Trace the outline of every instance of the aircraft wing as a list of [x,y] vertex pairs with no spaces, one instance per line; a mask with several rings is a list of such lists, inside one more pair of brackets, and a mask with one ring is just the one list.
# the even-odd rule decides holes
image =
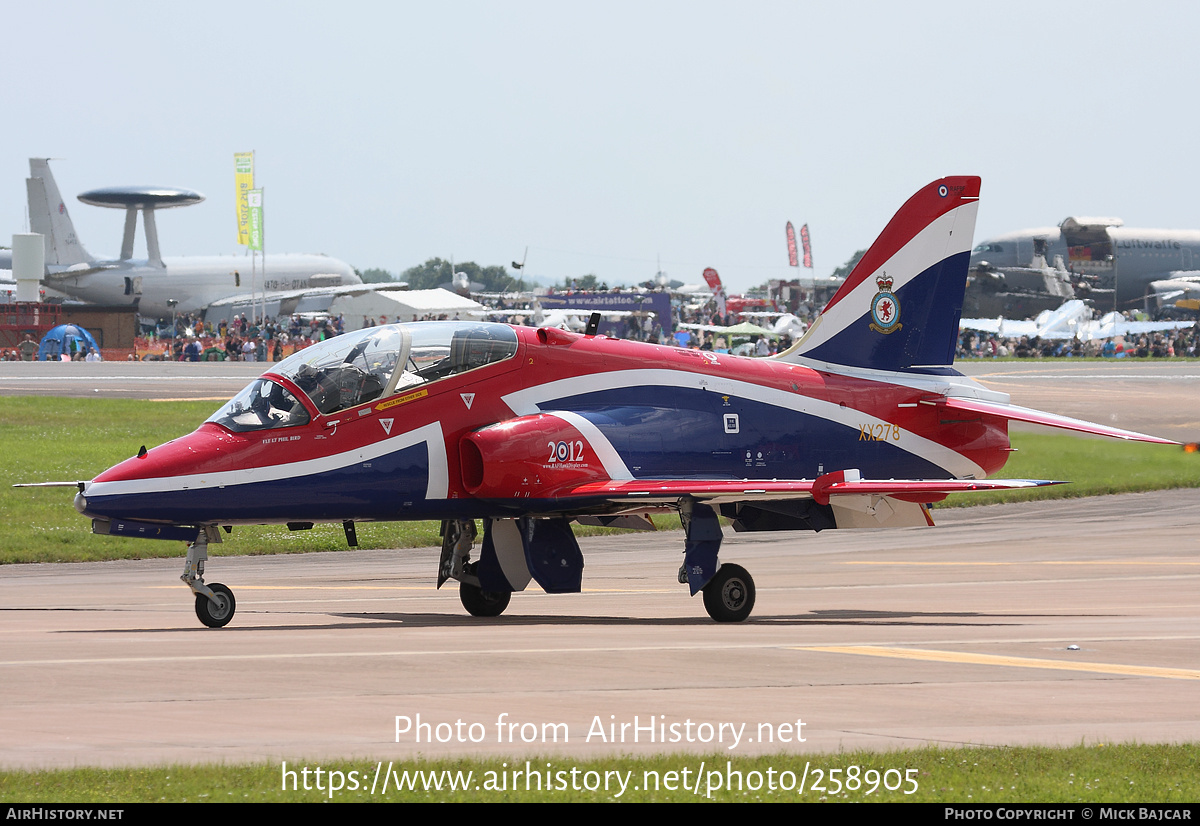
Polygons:
[[[680,507],[689,512],[702,506],[730,518],[736,531],[750,530],[905,527],[920,527],[934,525],[928,506],[955,492],[1025,489],[1063,483],[1045,480],[906,479],[864,480],[857,469],[825,474],[814,480],[623,480],[601,479],[553,487],[549,490],[526,489],[531,496],[555,502],[547,511],[562,514],[590,524],[612,524],[604,520],[640,518],[643,526],[652,525],[644,516],[650,509]],[[487,490],[476,494],[487,497]]]
[[939,501],[951,493],[976,491],[1024,489],[1066,483],[1061,481],[996,479],[992,480],[957,479],[947,480],[864,480],[856,469],[825,474],[814,480],[616,480],[590,482],[555,492],[560,499],[580,498],[584,499],[601,498],[614,503],[675,503],[685,496],[711,504],[731,502],[776,501],[783,499],[810,499],[824,505],[841,496],[890,496],[904,501],[917,502]]
[[[960,320],[960,329],[968,329],[1008,337],[1027,336],[1055,340],[1067,340],[1077,337],[1084,341],[1127,335],[1137,335],[1175,330],[1193,326],[1193,321],[1131,322],[1113,312],[1098,320],[1086,320],[1080,315],[1061,314],[1035,320],[1020,321],[1001,318],[964,318]],[[1059,312],[1073,304],[1083,306],[1081,302],[1073,301],[1063,305]],[[1160,302],[1165,299],[1160,294]]]
[[208,305],[206,317],[212,320],[227,318],[240,312],[248,312],[261,301],[269,305],[278,304],[278,311],[268,308],[270,315],[290,315],[296,312],[321,312],[327,309],[334,299],[343,296],[357,296],[372,292],[385,292],[407,290],[407,283],[395,282],[391,283],[371,283],[337,286],[301,288],[292,290],[272,291],[254,296],[250,293],[242,293],[217,300]]
[[[354,296],[372,292],[402,291],[408,289],[407,283],[399,282],[390,283],[367,283],[341,286],[315,287],[267,292],[264,297],[268,302],[293,298],[321,296]],[[216,300],[209,306],[218,307],[248,303],[251,297],[251,293],[244,293]],[[255,300],[263,301],[264,295],[259,293]]]
[[1001,318],[962,318],[960,322],[960,328],[1005,336],[1027,336],[1036,335],[1038,330],[1037,322],[1005,319]]
[[943,399],[921,402],[953,410],[972,413],[993,415],[1012,420],[1128,440],[1175,445],[1179,442],[1054,414],[1018,406],[965,398],[949,397]]
[[1088,330],[1089,338],[1094,339],[1172,331],[1192,327],[1195,321],[1127,321],[1114,312],[1103,317]]
[[42,282],[52,287],[55,280],[65,280],[93,274],[101,271],[119,269],[118,265],[110,263],[94,262],[90,264],[77,264],[66,267],[54,265],[48,265]]

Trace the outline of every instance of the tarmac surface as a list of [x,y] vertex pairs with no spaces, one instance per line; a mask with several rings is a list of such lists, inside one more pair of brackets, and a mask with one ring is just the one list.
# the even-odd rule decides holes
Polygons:
[[226,401],[268,368],[270,364],[239,362],[0,362],[0,396],[22,396],[41,395],[76,398],[203,399]]
[[[1050,359],[1013,362],[969,361],[956,363],[958,370],[991,388],[1011,394],[1013,403],[1151,433],[1172,438],[1167,430],[1200,432],[1200,361],[1134,362],[1119,360],[1103,362]],[[98,363],[0,362],[0,396],[39,395],[80,398],[201,399],[223,403],[272,365],[240,362],[102,362]]]
[[[700,754],[808,753],[939,744],[1059,744],[1200,741],[1200,493],[1184,491],[936,511],[935,529],[726,535],[721,560],[746,566],[758,584],[757,609],[746,624],[717,625],[675,580],[683,544],[681,532],[583,539],[586,566],[583,595],[517,594],[502,618],[467,617],[453,588],[433,589],[437,549],[210,559],[206,576],[235,590],[238,614],[225,630],[204,629],[196,621],[179,560],[0,566],[0,768],[251,761],[392,760],[472,754],[568,759],[597,753]],[[1123,365],[1041,362],[967,365],[966,371],[1021,404],[1185,440],[1200,438],[1200,363]],[[57,372],[50,380],[0,368],[0,395],[130,393],[146,398],[182,397],[179,386],[225,398],[251,380],[250,365],[154,365],[164,373],[85,373],[76,385]]]

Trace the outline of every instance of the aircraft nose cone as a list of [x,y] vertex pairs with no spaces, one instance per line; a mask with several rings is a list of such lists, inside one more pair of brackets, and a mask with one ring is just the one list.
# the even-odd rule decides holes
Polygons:
[[75,506],[84,515],[97,518],[148,519],[159,521],[190,521],[191,514],[172,511],[171,505],[183,492],[203,484],[204,477],[215,471],[224,471],[236,452],[232,435],[214,425],[205,425],[193,433],[136,455],[108,469],[84,485],[84,490],[76,497]]

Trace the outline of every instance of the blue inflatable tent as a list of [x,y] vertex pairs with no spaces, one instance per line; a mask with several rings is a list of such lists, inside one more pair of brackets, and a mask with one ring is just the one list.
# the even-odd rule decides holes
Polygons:
[[56,361],[61,360],[61,355],[65,353],[72,357],[77,353],[83,353],[90,349],[99,350],[99,346],[93,337],[84,328],[69,324],[55,326],[41,339],[37,357],[39,361],[51,360]]

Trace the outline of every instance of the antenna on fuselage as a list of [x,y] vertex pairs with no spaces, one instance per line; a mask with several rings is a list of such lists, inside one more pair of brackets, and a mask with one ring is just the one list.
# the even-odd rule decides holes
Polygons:
[[593,312],[590,316],[585,328],[584,333],[585,336],[595,336],[598,331],[602,316],[600,312]]
[[80,201],[86,204],[110,208],[122,208],[126,210],[126,218],[120,260],[128,260],[132,258],[138,211],[142,212],[148,259],[151,266],[163,267],[154,213],[158,209],[186,206],[204,201],[206,197],[196,191],[167,187],[109,187],[84,192],[77,196]]

